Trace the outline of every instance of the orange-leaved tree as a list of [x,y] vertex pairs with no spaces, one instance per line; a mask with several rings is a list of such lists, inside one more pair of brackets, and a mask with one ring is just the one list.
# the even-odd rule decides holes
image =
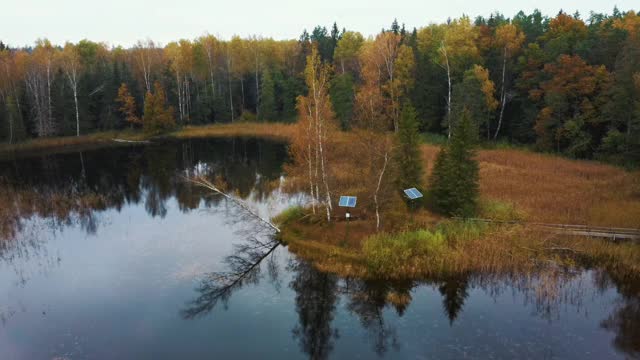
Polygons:
[[143,119],[143,127],[144,131],[151,134],[155,134],[169,131],[175,128],[174,108],[166,105],[166,96],[163,86],[158,82],[154,82],[154,92],[147,92],[145,99]]
[[140,118],[136,114],[136,106],[134,97],[131,94],[126,84],[122,83],[118,90],[118,95],[116,98],[116,100],[120,105],[119,111],[125,116],[125,119],[130,125],[132,127],[136,124],[141,124],[142,122]]

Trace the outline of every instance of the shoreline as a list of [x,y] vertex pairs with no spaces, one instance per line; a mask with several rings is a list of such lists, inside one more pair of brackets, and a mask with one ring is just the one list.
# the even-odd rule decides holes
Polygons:
[[36,155],[45,151],[52,151],[58,153],[63,153],[68,151],[89,150],[113,146],[120,146],[143,145],[151,143],[155,140],[200,138],[211,137],[228,137],[232,136],[245,137],[259,137],[283,141],[287,141],[292,137],[293,125],[279,123],[233,123],[229,124],[218,124],[191,126],[186,126],[176,131],[160,135],[149,136],[140,131],[129,130],[98,132],[86,135],[44,138],[38,138],[15,144],[0,144],[0,158],[18,157]]

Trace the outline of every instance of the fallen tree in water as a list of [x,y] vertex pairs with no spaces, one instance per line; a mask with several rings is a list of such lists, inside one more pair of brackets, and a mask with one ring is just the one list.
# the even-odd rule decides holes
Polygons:
[[198,177],[186,178],[186,180],[196,185],[213,191],[218,194],[223,196],[229,200],[233,202],[239,206],[244,210],[274,230],[278,233],[280,232],[280,229],[274,224],[270,221],[263,218],[253,210],[243,201],[226,193],[210,181],[202,176],[196,176]]

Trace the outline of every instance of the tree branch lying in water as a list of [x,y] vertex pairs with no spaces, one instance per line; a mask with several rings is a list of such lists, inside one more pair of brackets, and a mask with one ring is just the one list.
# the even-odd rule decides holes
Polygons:
[[211,182],[204,177],[198,176],[199,177],[186,178],[186,180],[194,184],[211,190],[221,195],[235,203],[249,213],[270,227],[274,230],[279,233],[280,229],[276,225],[269,221],[261,217],[254,211],[243,201],[228,194],[224,192],[217,187]]

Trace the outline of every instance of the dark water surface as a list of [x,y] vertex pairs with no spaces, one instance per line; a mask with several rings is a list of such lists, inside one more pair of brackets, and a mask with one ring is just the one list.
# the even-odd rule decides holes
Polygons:
[[345,279],[319,272],[275,242],[268,229],[232,203],[186,184],[181,177],[196,173],[221,178],[236,193],[266,218],[302,198],[281,192],[286,148],[281,144],[249,139],[195,140],[48,155],[0,161],[0,359],[118,359],[323,358],[496,359],[619,359],[640,357],[640,304],[637,284],[629,284],[598,271],[564,272],[542,279],[506,278],[475,274],[420,282],[389,283]]

